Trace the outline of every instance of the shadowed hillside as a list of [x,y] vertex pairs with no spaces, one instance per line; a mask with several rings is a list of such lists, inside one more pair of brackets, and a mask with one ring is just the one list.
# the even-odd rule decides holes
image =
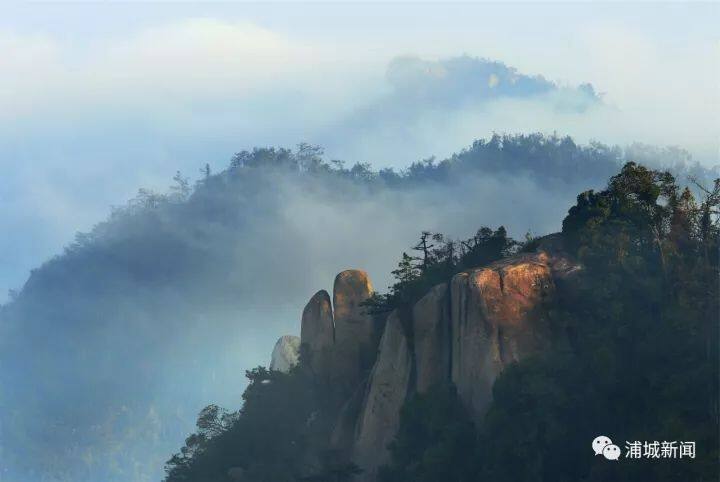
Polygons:
[[[262,362],[278,333],[297,331],[297,313],[316,286],[326,286],[331,275],[349,266],[364,266],[372,273],[382,273],[420,228],[467,237],[472,225],[512,225],[511,236],[555,231],[576,192],[602,185],[631,152],[598,144],[578,146],[569,138],[530,136],[492,137],[442,161],[421,161],[400,172],[324,160],[319,149],[304,145],[295,150],[262,149],[236,154],[227,169],[214,174],[207,169],[195,184],[178,173],[167,195],[144,191],[88,233],[79,234],[75,243],[31,273],[27,282],[0,311],[0,385],[10,388],[0,392],[2,467],[11,479],[40,480],[51,473],[55,480],[155,480],[165,459],[191,429],[197,412],[213,400],[230,407],[239,403],[245,368]],[[677,165],[677,172],[709,176],[699,168]],[[684,159],[681,151],[658,151],[668,153],[671,163]],[[392,280],[376,276],[380,287]],[[636,145],[634,156],[646,152]]]
[[[396,281],[385,294],[375,293],[365,271],[347,269],[336,276],[331,297],[323,289],[311,298],[303,312],[301,338],[290,344],[282,337],[278,344],[301,358],[274,371],[259,367],[246,373],[250,381],[241,410],[227,413],[212,404],[200,413],[196,430],[167,464],[167,481],[226,482],[327,482],[548,481],[714,481],[718,472],[718,263],[720,179],[704,189],[698,200],[668,172],[651,170],[629,161],[602,191],[583,191],[564,219],[561,232],[520,243],[509,238],[504,228],[481,228],[474,237],[461,241],[426,232],[393,272]],[[657,452],[644,449],[634,455],[629,441],[657,441]],[[598,433],[613,438],[597,451]],[[693,450],[671,450],[689,444]]]

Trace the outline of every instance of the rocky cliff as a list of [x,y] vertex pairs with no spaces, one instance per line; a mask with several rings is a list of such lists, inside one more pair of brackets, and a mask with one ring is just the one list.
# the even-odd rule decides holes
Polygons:
[[301,342],[300,346],[301,356],[317,380],[328,381],[332,364],[332,359],[335,336],[335,331],[331,301],[328,292],[320,289],[310,300],[303,311],[301,321]]
[[300,339],[295,336],[290,336],[286,335],[279,338],[275,345],[271,355],[270,370],[274,370],[286,373],[290,371],[293,367],[297,365],[299,361]]
[[363,372],[372,367],[377,349],[377,334],[375,330],[373,317],[366,313],[366,309],[360,304],[370,297],[373,291],[372,285],[366,272],[358,270],[346,270],[337,275],[334,282],[333,293],[334,324],[335,330],[335,347],[331,375],[333,382],[344,387],[351,392],[361,380]]
[[398,313],[392,312],[388,318],[380,344],[377,359],[370,375],[365,395],[356,426],[352,455],[353,461],[366,471],[366,478],[379,465],[388,461],[386,448],[393,438],[399,426],[399,413],[409,391],[413,369],[413,357],[407,335],[404,331]]
[[320,291],[311,298],[302,315],[301,349],[303,364],[310,369],[318,382],[329,384],[339,396],[336,411],[324,415],[331,418],[326,448],[363,469],[362,480],[374,481],[378,467],[389,461],[388,446],[398,429],[400,409],[411,394],[425,392],[435,385],[452,382],[469,413],[477,420],[483,416],[492,398],[492,384],[505,367],[549,346],[551,339],[550,325],[551,307],[558,294],[558,286],[580,268],[562,250],[555,236],[542,239],[536,252],[518,254],[486,266],[458,273],[446,283],[435,286],[405,314],[393,312],[380,322],[366,313],[361,303],[372,294],[372,286],[366,273],[356,270],[343,271],[335,280],[332,307],[328,292]]

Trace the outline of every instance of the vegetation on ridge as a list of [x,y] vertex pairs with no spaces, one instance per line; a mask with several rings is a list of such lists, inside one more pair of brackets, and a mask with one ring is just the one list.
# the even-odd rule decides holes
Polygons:
[[[642,481],[715,480],[718,468],[718,357],[717,294],[720,182],[700,189],[705,195],[697,202],[689,189],[678,186],[671,175],[628,162],[602,192],[582,192],[564,220],[562,235],[568,250],[585,265],[580,280],[564,290],[552,316],[558,336],[552,349],[507,368],[495,382],[493,403],[479,427],[472,425],[451,386],[439,386],[422,396],[412,396],[402,409],[400,430],[391,446],[392,463],[380,471],[380,482],[466,482],[483,480],[506,481]],[[302,452],[300,441],[314,411],[305,404],[309,391],[299,368],[288,375],[271,374],[259,368],[250,375],[262,374],[246,391],[246,404],[228,428],[209,438],[200,426],[202,444],[168,463],[168,480],[220,481],[234,463],[250,473],[263,466],[250,455],[259,448],[274,453],[271,445],[253,445],[256,438],[268,433],[281,445],[280,460],[287,461],[282,479],[265,471],[246,480],[301,480],[292,464]],[[372,304],[383,309],[415,299],[417,290],[463,266],[465,255],[451,257],[453,243],[425,232],[415,249],[423,256],[403,255],[391,292]],[[695,441],[696,458],[679,460],[623,460],[615,465],[594,456],[589,443],[599,434],[609,435],[624,450],[625,441]],[[516,245],[500,230],[482,230],[478,243],[485,259],[501,256]],[[286,388],[293,393],[283,393],[286,413],[275,415],[276,395],[259,395]],[[330,481],[338,472],[351,479],[354,469],[348,468],[311,479]],[[228,446],[221,442],[230,440],[230,432],[238,439]],[[264,421],[254,429],[243,424]],[[229,454],[221,463],[217,453]]]
[[412,249],[418,255],[410,255],[404,252],[396,269],[391,272],[396,281],[385,294],[376,292],[365,303],[370,313],[382,315],[396,309],[402,312],[410,310],[414,304],[434,286],[447,281],[455,274],[466,269],[482,266],[517,252],[524,245],[509,237],[505,228],[501,225],[496,231],[486,227],[481,227],[474,236],[466,240],[453,240],[440,233],[422,232],[419,242]]
[[[381,482],[432,482],[442,473],[448,481],[635,481],[715,480],[718,472],[718,227],[719,179],[698,204],[688,189],[681,189],[670,175],[629,163],[611,180],[606,191],[582,193],[563,222],[563,236],[571,252],[586,266],[579,282],[565,289],[552,318],[560,334],[552,349],[510,367],[495,381],[492,404],[475,437],[468,438],[457,413],[447,415],[446,405],[455,399],[452,390],[411,399],[403,411],[398,439],[391,447],[394,461],[382,471]],[[594,457],[589,443],[599,434],[608,435],[626,453],[626,441],[695,441],[697,457],[680,460],[624,459],[613,465],[601,457]],[[444,413],[448,423],[438,426],[433,421]],[[404,434],[429,433],[432,437],[411,437]]]
[[[237,347],[232,343],[249,324],[277,327],[272,318],[252,311],[253,303],[275,299],[279,292],[299,300],[308,280],[286,276],[286,272],[315,273],[326,266],[323,255],[335,245],[337,232],[356,229],[371,216],[374,223],[381,219],[394,240],[403,239],[433,223],[431,229],[460,235],[484,222],[527,230],[530,220],[545,213],[547,222],[561,219],[550,213],[589,186],[600,186],[628,160],[636,159],[653,166],[670,166],[681,180],[691,173],[706,181],[717,174],[692,163],[682,150],[632,146],[622,149],[598,143],[578,144],[568,137],[531,135],[496,136],[478,141],[448,159],[420,161],[401,171],[372,169],[366,164],[347,165],[323,158],[319,149],[308,145],[296,149],[260,148],[237,154],[225,168],[212,171],[206,166],[197,182],[176,174],[172,191],[164,194],[143,189],[128,205],[115,209],[107,220],[81,235],[61,254],[34,270],[27,282],[0,310],[3,332],[0,342],[0,385],[14,387],[0,394],[0,409],[9,416],[0,427],[4,462],[14,480],[37,480],[50,473],[64,480],[156,480],[149,467],[160,467],[169,453],[192,427],[192,414],[214,393],[233,393],[226,387],[243,387],[242,373],[227,354]],[[406,306],[428,286],[452,272],[438,266],[401,288]],[[318,229],[313,222],[330,210],[337,222],[348,220],[342,230]],[[388,251],[402,253],[402,246],[389,247],[358,235],[355,239],[385,248],[376,259],[384,259]],[[409,212],[418,213],[417,228],[411,226]],[[488,259],[494,258],[500,250],[487,246]],[[462,226],[459,221],[474,215],[472,225]],[[483,220],[497,211],[508,216]],[[543,199],[529,206],[523,199]],[[327,259],[339,260],[340,249]],[[495,231],[480,235],[491,239]],[[211,365],[215,376],[206,376]]]

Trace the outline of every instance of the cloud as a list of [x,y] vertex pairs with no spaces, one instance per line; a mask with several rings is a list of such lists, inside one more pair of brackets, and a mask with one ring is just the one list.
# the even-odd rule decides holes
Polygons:
[[197,18],[145,30],[134,36],[111,43],[94,53],[95,61],[88,70],[100,73],[100,82],[109,88],[139,93],[150,91],[170,96],[177,95],[223,96],[232,93],[245,96],[251,91],[285,76],[298,74],[311,68],[307,61],[311,55],[317,55],[320,61],[323,53],[318,49],[290,39],[268,30],[249,23],[229,23],[207,18]]
[[0,58],[0,70],[3,74],[0,78],[0,119],[11,119],[40,107],[40,103],[36,96],[41,92],[61,74],[61,68],[59,61],[60,51],[57,44],[49,37],[41,35],[21,35],[14,33],[0,31],[0,50],[3,54]]
[[432,61],[409,56],[395,58],[388,66],[386,76],[390,89],[387,93],[336,122],[318,136],[317,141],[326,146],[332,155],[401,168],[419,159],[434,156],[441,158],[451,155],[460,146],[467,145],[477,138],[490,136],[494,132],[548,132],[573,133],[575,125],[590,118],[603,105],[591,85],[560,86],[538,75],[526,75],[500,62],[464,56]]
[[[667,38],[650,35],[646,28],[584,16],[562,25],[565,36],[550,35],[534,42],[543,29],[523,16],[520,32],[512,32],[488,10],[485,30],[457,18],[432,22],[431,35],[396,25],[389,34],[379,27],[366,30],[337,17],[300,18],[305,30],[264,22],[196,16],[156,20],[79,39],[53,31],[0,31],[0,167],[5,171],[1,196],[13,209],[0,215],[0,223],[17,227],[2,243],[3,251],[16,253],[5,262],[0,290],[21,285],[29,270],[71,240],[75,231],[89,228],[112,205],[121,204],[141,186],[163,190],[177,169],[194,178],[200,165],[222,166],[234,151],[258,145],[292,145],[304,141],[324,145],[330,157],[399,167],[428,156],[443,157],[492,132],[554,132],[611,143],[677,144],[690,150],[702,163],[716,163],[720,131],[717,83],[718,45],[691,31],[679,38],[668,29]],[[576,86],[590,80],[603,95],[603,105],[585,106]],[[475,64],[462,50],[503,60],[522,69]],[[398,9],[384,23],[414,13]],[[518,77],[535,90],[518,89]]]
[[177,102],[188,104],[196,95],[205,100],[247,96],[277,83],[278,79],[305,75],[313,69],[311,58],[322,64],[324,53],[322,46],[304,44],[250,23],[230,23],[208,18],[194,18],[150,28],[122,37],[103,38],[97,43],[83,46],[65,45],[54,39],[30,36],[6,35],[0,38],[0,45],[9,54],[0,65],[6,73],[0,81],[0,92],[4,92],[2,111],[6,117],[38,113],[22,109],[23,105],[12,105],[11,100],[33,98],[36,102],[24,104],[25,108],[45,110],[55,108],[81,112],[102,107],[126,108]]

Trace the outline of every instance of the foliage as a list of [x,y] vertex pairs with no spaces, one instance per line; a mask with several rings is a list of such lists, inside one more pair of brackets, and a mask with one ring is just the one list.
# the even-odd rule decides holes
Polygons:
[[[681,189],[670,174],[628,163],[603,191],[582,193],[562,224],[566,246],[586,267],[570,286],[564,286],[552,318],[559,335],[553,348],[507,368],[493,386],[493,401],[483,422],[476,427],[467,415],[452,385],[435,387],[426,394],[411,396],[402,409],[399,432],[391,445],[392,463],[380,469],[379,482],[564,481],[715,480],[718,468],[718,365],[717,294],[720,180],[711,187],[699,186],[705,197],[698,203],[688,189]],[[171,460],[168,480],[225,480],[211,476],[184,478],[178,476],[200,469],[219,474],[235,465],[255,474],[250,480],[267,480],[272,460],[284,460],[283,469],[273,480],[290,480],[300,454],[296,447],[270,444],[254,431],[262,424],[273,433],[272,440],[291,440],[303,443],[302,420],[318,402],[300,397],[298,373],[284,375],[253,371],[244,409],[238,414],[227,414],[212,406],[201,414],[198,433],[190,437],[183,451]],[[393,274],[397,280],[388,294],[376,297],[369,306],[382,311],[410,306],[424,291],[459,270],[496,260],[520,248],[501,228],[495,231],[483,227],[472,239],[456,243],[438,234],[423,232],[412,256],[405,253]],[[625,459],[615,465],[593,455],[589,444],[598,433],[610,436],[622,449],[626,440],[671,440],[696,442],[697,456],[695,460],[653,461]],[[339,465],[300,480],[325,481],[351,480],[359,469],[351,465]],[[293,407],[283,404],[274,410],[276,397],[287,396],[292,386]],[[526,247],[537,242],[529,235]]]
[[324,468],[320,473],[308,476],[298,478],[298,481],[303,482],[344,482],[355,479],[354,477],[361,474],[362,470],[356,465],[352,463],[339,464],[337,463],[330,463],[328,467]]
[[299,369],[287,374],[258,367],[246,373],[250,383],[243,395],[244,405],[238,413],[228,413],[212,405],[202,410],[197,423],[197,432],[189,436],[184,447],[168,461],[166,466],[167,482],[182,481],[213,482],[228,481],[231,473],[242,474],[240,480],[259,482],[272,482],[295,481],[301,466],[308,436],[308,428],[316,403],[311,383]]
[[423,232],[417,245],[411,249],[417,253],[416,256],[403,253],[397,268],[391,272],[396,281],[385,294],[375,293],[365,304],[372,314],[382,314],[395,310],[408,310],[426,293],[434,286],[447,281],[455,274],[463,270],[488,264],[516,252],[522,245],[508,236],[505,228],[501,226],[495,231],[487,227],[480,228],[472,238],[458,241],[450,239],[439,233]]
[[400,428],[395,440],[390,446],[394,464],[380,468],[379,482],[434,482],[442,480],[449,482],[471,480],[474,469],[474,454],[476,450],[476,434],[474,426],[459,400],[454,387],[447,385],[439,385],[432,388],[425,394],[413,396],[402,408]]
[[[720,179],[711,187],[700,187],[704,199],[698,204],[688,189],[680,189],[671,175],[628,163],[609,183],[607,190],[582,193],[563,222],[563,235],[572,253],[586,266],[581,278],[566,287],[552,319],[561,335],[550,350],[507,368],[494,384],[492,404],[475,437],[439,457],[428,457],[440,443],[421,428],[449,410],[443,403],[427,404],[419,417],[406,415],[417,409],[418,400],[407,402],[394,448],[392,464],[384,470],[384,482],[412,480],[492,481],[639,481],[716,480],[718,469],[718,222]],[[594,456],[589,444],[599,433],[609,436],[625,451],[625,441],[696,441],[697,454],[695,460],[623,460],[616,465]],[[452,421],[438,431],[452,431]],[[445,474],[428,478],[424,474]]]
[[[483,454],[483,475],[497,481],[528,480],[568,481],[713,480],[717,477],[718,429],[717,273],[718,222],[702,223],[717,207],[718,181],[698,207],[688,189],[680,190],[671,175],[629,163],[610,182],[606,191],[582,193],[563,223],[563,232],[574,253],[588,268],[574,294],[563,303],[556,319],[568,335],[568,343],[506,371],[495,384],[493,402],[481,435],[488,448]],[[625,441],[643,440],[696,441],[697,460],[671,461],[622,460],[622,466],[609,464],[589,452],[589,441],[600,433],[609,435],[623,450]]]

